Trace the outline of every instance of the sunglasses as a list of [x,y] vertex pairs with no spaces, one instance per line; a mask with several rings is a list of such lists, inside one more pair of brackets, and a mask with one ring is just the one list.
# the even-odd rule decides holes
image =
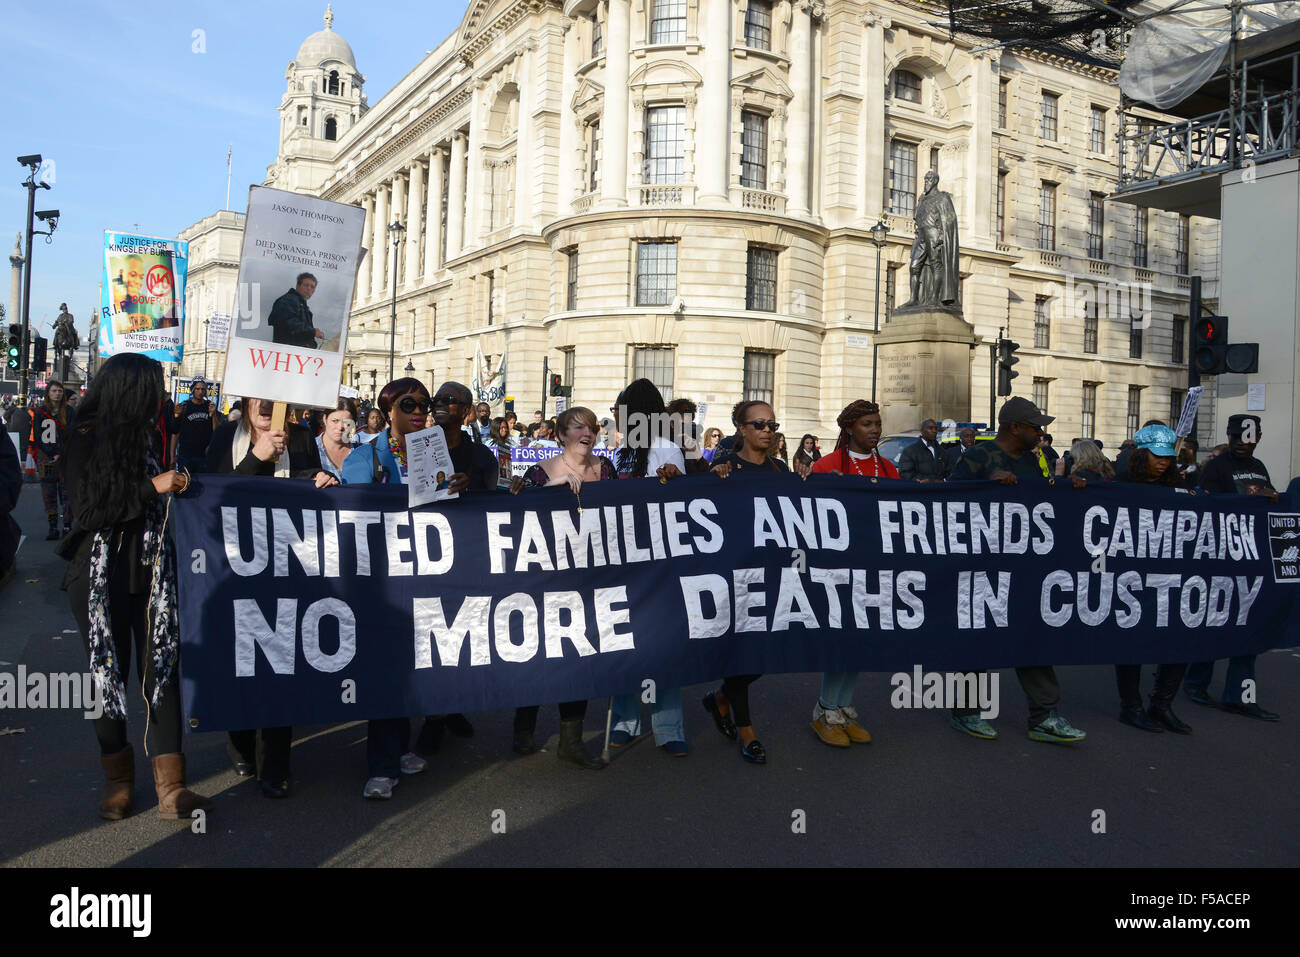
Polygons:
[[418,410],[422,413],[428,413],[432,408],[434,403],[427,399],[418,399],[408,396],[401,399],[396,405],[399,410],[405,414],[409,415],[414,413]]
[[750,420],[742,423],[742,425],[749,426],[758,431],[769,430],[773,432],[779,431],[780,427],[779,422],[759,419],[760,420]]

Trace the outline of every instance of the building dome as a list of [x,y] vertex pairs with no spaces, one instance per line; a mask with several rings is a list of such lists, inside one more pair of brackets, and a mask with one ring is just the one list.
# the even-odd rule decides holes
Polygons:
[[324,17],[325,29],[309,36],[302,44],[294,61],[300,66],[315,67],[328,60],[340,61],[355,70],[356,64],[353,53],[348,43],[338,34],[333,32],[331,28],[333,17],[329,5]]

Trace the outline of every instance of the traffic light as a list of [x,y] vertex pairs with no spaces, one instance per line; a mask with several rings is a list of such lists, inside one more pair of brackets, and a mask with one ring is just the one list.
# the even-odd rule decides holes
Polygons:
[[1230,344],[1228,340],[1228,318],[1223,316],[1204,315],[1197,322],[1193,332],[1193,368],[1201,375],[1241,374],[1258,373],[1259,343],[1244,343]]
[[1012,367],[1020,361],[1015,354],[1019,347],[1019,343],[1006,339],[1000,339],[998,345],[999,350],[998,367],[998,381],[997,396],[1010,396],[1012,392],[1011,380],[1020,375]]
[[566,386],[562,384],[562,376],[559,374],[549,374],[549,395],[553,397],[566,397],[571,396],[572,390],[572,386]]
[[32,352],[32,356],[31,369],[38,375],[46,371],[47,357],[47,339],[38,335],[34,341]]
[[11,323],[8,328],[8,335],[6,351],[7,367],[12,370],[20,370],[22,366],[22,328],[20,323]]

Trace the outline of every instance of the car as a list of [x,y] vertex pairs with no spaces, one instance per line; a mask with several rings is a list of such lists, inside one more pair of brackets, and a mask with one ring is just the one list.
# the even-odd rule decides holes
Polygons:
[[[914,429],[882,436],[877,447],[881,455],[897,465],[903,451],[907,446],[920,439],[920,429]],[[944,423],[940,430],[939,441],[941,448],[948,448],[960,441],[959,432],[964,428],[970,427],[976,430],[976,441],[990,441],[996,437],[996,432],[988,429],[984,423]]]

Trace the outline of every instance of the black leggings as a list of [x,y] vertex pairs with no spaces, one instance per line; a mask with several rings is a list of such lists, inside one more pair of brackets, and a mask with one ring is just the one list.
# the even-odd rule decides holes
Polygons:
[[[526,706],[515,709],[514,728],[515,733],[532,733],[535,729],[540,706]],[[588,701],[584,700],[559,703],[558,708],[561,721],[577,720],[581,721],[585,716],[587,709]]]
[[749,686],[762,675],[748,675],[730,676],[725,678],[721,690],[730,707],[730,711],[734,724],[740,727],[753,726],[749,710]]
[[[154,688],[154,666],[148,642],[148,595],[129,593],[129,571],[123,562],[115,562],[110,569],[108,602],[112,645],[120,674],[127,689],[127,706],[130,707],[130,672],[133,652],[136,660],[136,672],[146,699],[151,701]],[[148,704],[148,731],[145,744],[150,756],[181,752],[182,719],[178,667],[165,687],[158,708]],[[129,743],[125,719],[112,718],[105,714],[92,721],[102,754],[109,755],[122,751]],[[68,583],[67,592],[72,611],[82,635],[89,663],[89,581],[87,576],[81,576]]]

